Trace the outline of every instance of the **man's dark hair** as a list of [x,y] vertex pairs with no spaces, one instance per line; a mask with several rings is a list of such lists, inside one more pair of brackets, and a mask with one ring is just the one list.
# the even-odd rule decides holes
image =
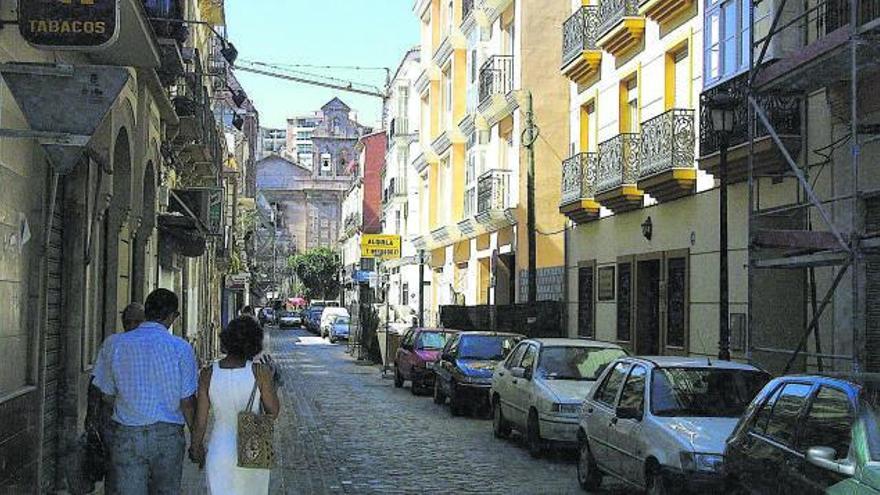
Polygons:
[[231,321],[227,326],[220,334],[220,338],[222,350],[227,354],[236,357],[249,360],[262,351],[263,335],[263,331],[258,322],[252,316],[241,316]]
[[242,314],[254,315],[254,311],[252,307],[253,306],[248,305],[246,306],[244,306],[241,311]]
[[178,297],[172,291],[165,289],[157,289],[150,293],[147,298],[144,305],[146,319],[149,321],[164,321],[178,311],[179,305]]

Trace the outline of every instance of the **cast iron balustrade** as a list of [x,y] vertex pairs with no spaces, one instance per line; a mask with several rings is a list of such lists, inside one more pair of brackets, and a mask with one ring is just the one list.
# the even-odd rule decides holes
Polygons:
[[408,118],[398,117],[393,120],[393,129],[394,135],[399,136],[403,136],[409,134]]
[[[710,108],[710,103],[718,93],[727,93],[735,100],[735,112],[733,129],[729,137],[729,148],[748,142],[748,102],[746,98],[749,73],[747,72],[705,91],[701,94],[700,115],[700,156],[704,157],[719,151],[720,147],[719,135],[713,129]],[[779,135],[801,135],[799,100],[796,96],[783,96],[775,94],[758,94],[756,98],[758,104],[763,110]],[[765,137],[769,134],[761,123],[757,122],[754,135],[756,139]]]
[[182,44],[189,38],[189,28],[183,23],[173,21],[182,21],[184,10],[181,0],[144,0],[143,5],[147,16],[150,20],[153,30],[157,37],[174,39]]
[[480,70],[479,79],[479,95],[480,103],[484,102],[493,95],[497,94],[506,95],[513,87],[513,56],[507,55],[496,55],[489,58],[483,65]]
[[511,172],[507,170],[496,169],[487,171],[478,178],[477,191],[477,213],[481,214],[508,208],[509,204],[508,198]]
[[472,13],[474,9],[474,0],[462,0],[462,20],[466,20]]
[[[826,0],[816,6],[815,22],[816,34],[817,38],[823,37],[840,28],[849,24],[850,20],[850,0]],[[877,19],[880,15],[880,0],[859,0],[858,10],[859,24],[861,25]],[[808,18],[812,17],[808,11],[803,15]]]
[[639,162],[639,178],[646,178],[672,169],[689,168],[694,168],[694,147],[695,143],[694,110],[688,109],[672,109],[643,123],[641,127],[641,158]]
[[595,175],[598,159],[597,153],[589,152],[583,152],[570,157],[564,160],[562,164],[562,185],[561,204],[565,205],[582,199],[593,198],[595,194],[593,186],[595,182]]
[[602,193],[624,185],[633,185],[637,183],[639,168],[640,135],[636,133],[622,133],[604,142],[599,144],[598,151],[599,156],[596,174],[596,184],[595,188],[597,193]]
[[634,17],[639,15],[638,10],[638,4],[637,0],[601,0],[598,4],[598,17],[599,27],[598,34],[600,38],[607,33],[625,17]]
[[562,65],[565,66],[579,55],[582,51],[589,50],[597,50],[596,41],[598,38],[598,13],[597,6],[582,6],[571,16],[564,22],[563,27]]

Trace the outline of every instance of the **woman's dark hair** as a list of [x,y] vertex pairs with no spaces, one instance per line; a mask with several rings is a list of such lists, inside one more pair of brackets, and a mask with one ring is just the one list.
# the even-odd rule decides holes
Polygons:
[[242,308],[241,313],[243,315],[247,314],[250,315],[254,315],[254,311],[252,307],[253,306],[247,305]]
[[262,351],[263,331],[259,324],[253,317],[247,316],[243,316],[232,320],[220,334],[220,338],[222,349],[226,354],[249,360]]
[[167,319],[177,312],[179,307],[178,297],[170,290],[160,288],[155,290],[148,295],[144,304],[144,308],[145,316],[148,321],[162,321]]

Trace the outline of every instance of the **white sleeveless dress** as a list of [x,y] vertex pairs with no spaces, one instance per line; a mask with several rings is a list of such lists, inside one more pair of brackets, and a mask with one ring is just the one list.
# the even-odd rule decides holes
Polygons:
[[[243,468],[237,467],[237,420],[239,412],[245,410],[255,382],[251,361],[247,361],[243,368],[225,369],[220,367],[218,362],[214,362],[209,390],[212,416],[210,435],[207,447],[206,468],[208,492],[212,495],[237,495],[268,494],[270,470]],[[252,410],[257,412],[261,398],[258,388]]]

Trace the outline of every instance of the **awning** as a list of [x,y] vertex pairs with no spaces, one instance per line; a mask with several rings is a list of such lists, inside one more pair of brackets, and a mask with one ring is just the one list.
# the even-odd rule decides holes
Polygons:
[[204,254],[207,246],[206,237],[202,234],[193,218],[177,213],[159,214],[157,218],[160,235],[160,242],[166,243],[174,252],[186,257],[198,257]]
[[30,129],[0,129],[0,138],[37,139],[43,147],[56,172],[63,174],[69,173],[81,159],[98,126],[103,122],[110,109],[114,105],[130,76],[126,68],[106,66],[79,66],[43,64],[9,63],[0,65],[0,74],[27,120]]

